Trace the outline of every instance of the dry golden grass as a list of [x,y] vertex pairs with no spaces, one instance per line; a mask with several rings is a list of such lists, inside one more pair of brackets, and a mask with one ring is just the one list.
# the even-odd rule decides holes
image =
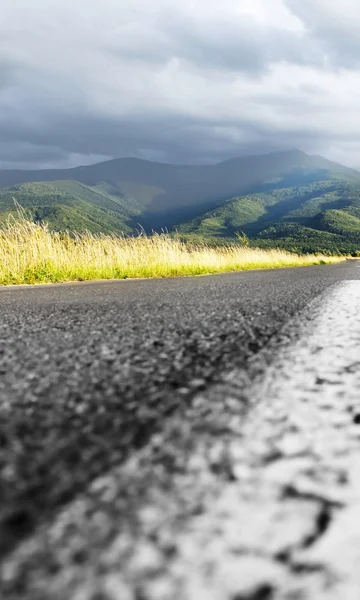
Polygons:
[[100,279],[166,277],[205,274],[254,269],[309,265],[338,262],[342,258],[309,255],[301,256],[278,250],[265,250],[245,248],[240,246],[210,248],[205,245],[189,246],[167,235],[141,236],[137,237],[97,236],[87,233],[72,237],[67,233],[51,233],[46,226],[35,224],[24,217],[19,220],[10,220],[0,228],[0,281],[1,285],[93,280]]

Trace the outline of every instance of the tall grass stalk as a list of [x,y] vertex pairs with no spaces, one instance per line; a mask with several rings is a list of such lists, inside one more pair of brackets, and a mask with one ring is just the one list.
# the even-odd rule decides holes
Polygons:
[[211,248],[204,244],[188,245],[165,234],[149,236],[123,237],[85,233],[72,236],[67,233],[56,233],[49,231],[47,226],[33,223],[24,216],[19,219],[9,219],[0,229],[0,285],[25,284],[106,279],[163,277],[195,275],[253,269],[298,266],[337,262],[341,258],[310,255],[301,256],[280,250],[265,250],[246,248],[238,246]]

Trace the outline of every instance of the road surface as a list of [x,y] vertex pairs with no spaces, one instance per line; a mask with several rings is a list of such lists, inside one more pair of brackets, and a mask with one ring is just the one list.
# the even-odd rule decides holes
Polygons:
[[359,598],[360,518],[360,403],[358,397],[360,370],[360,265],[354,260],[339,265],[167,280],[127,281],[0,289],[0,510],[1,598],[40,600],[245,600]]

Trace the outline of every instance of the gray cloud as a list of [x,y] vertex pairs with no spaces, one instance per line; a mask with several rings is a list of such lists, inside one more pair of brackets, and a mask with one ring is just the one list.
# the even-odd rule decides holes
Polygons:
[[351,69],[357,69],[360,65],[360,40],[359,36],[360,16],[360,9],[356,0],[345,0],[341,2],[337,0],[303,0],[286,0],[286,4],[293,13],[299,17],[306,27],[309,41],[312,45],[316,41],[322,45],[323,54],[329,68],[347,67]]
[[244,72],[250,75],[259,75],[267,71],[272,64],[281,61],[298,64],[314,63],[319,65],[323,64],[323,57],[316,43],[308,44],[307,36],[301,31],[282,30],[280,26],[261,23],[248,16],[235,20],[229,15],[220,16],[216,19],[207,21],[203,18],[194,21],[189,14],[173,14],[164,21],[164,30],[171,32],[173,42],[177,55],[191,62],[199,67],[226,69],[233,71]]
[[360,121],[358,109],[360,90],[358,41],[355,32],[360,19],[357,0],[344,0],[348,10],[342,15],[335,0],[244,0],[223,0],[220,7],[205,0],[184,0],[181,6],[177,0],[154,0],[150,3],[139,0],[102,0],[31,0],[2,0],[4,6],[0,15],[0,167],[73,166],[117,156],[133,156],[171,162],[212,162],[237,155],[297,147],[310,152],[318,152],[360,168]]

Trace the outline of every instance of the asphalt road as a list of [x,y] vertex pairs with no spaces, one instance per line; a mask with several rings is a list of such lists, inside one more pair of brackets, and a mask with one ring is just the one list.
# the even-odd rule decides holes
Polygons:
[[[186,460],[193,454],[196,438],[211,433],[211,447],[229,426],[229,410],[222,405],[234,396],[239,427],[253,409],[246,391],[275,358],[279,347],[297,340],[299,324],[312,316],[315,299],[346,280],[360,280],[360,270],[355,260],[337,265],[167,280],[127,281],[0,289],[0,552],[5,566],[2,572],[2,598],[101,600],[167,600],[179,597],[201,599],[200,590],[181,596],[164,578],[140,589],[127,587],[102,555],[120,534],[133,539],[146,535],[139,525],[139,512],[150,490],[159,500],[152,500],[150,513],[161,507],[168,489],[170,499],[180,495],[175,474],[187,472]],[[266,583],[258,595],[220,594],[218,598],[273,598]],[[135,552],[142,566],[157,560],[146,544]],[[211,472],[216,482],[230,477],[225,460]],[[198,496],[189,503],[188,494],[181,498],[184,514],[193,513],[200,501]],[[199,398],[202,393],[210,399],[204,414]],[[107,479],[109,473],[117,482],[114,490]],[[175,552],[170,539],[165,554]],[[104,572],[109,576],[102,587]],[[192,488],[197,482],[185,480]]]

